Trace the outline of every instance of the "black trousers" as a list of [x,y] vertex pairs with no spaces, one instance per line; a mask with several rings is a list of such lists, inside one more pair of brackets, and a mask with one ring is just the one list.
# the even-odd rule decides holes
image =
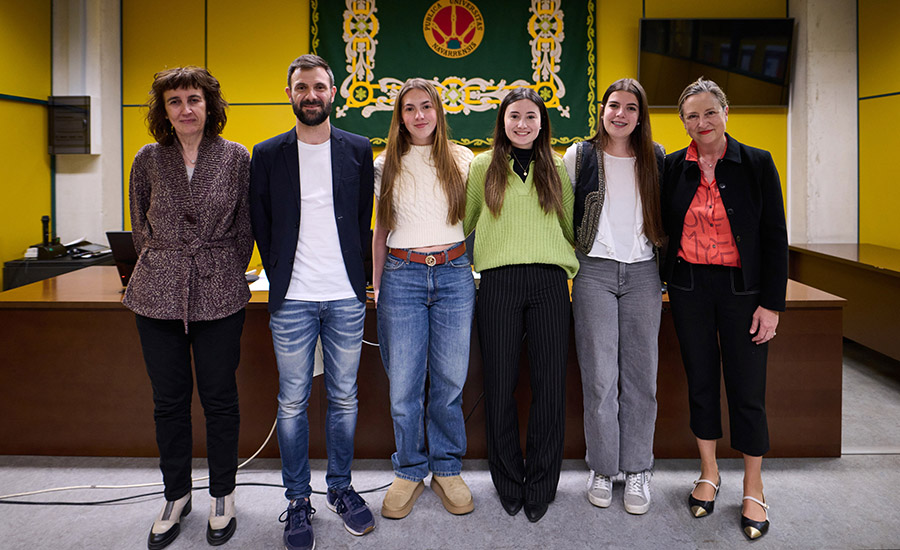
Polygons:
[[162,320],[135,315],[145,361],[153,392],[154,416],[166,500],[177,500],[191,491],[192,428],[191,419],[191,405],[193,390],[193,378],[191,366],[191,351],[193,355],[199,396],[206,417],[207,449],[210,478],[210,495],[216,498],[226,496],[234,490],[237,465],[240,415],[235,373],[240,359],[240,341],[245,315],[244,309],[220,320],[189,322],[187,335],[182,320]]
[[769,438],[765,408],[767,344],[756,345],[749,332],[753,315],[759,304],[759,293],[740,289],[741,274],[739,268],[691,264],[679,258],[668,287],[674,323],[687,376],[689,396],[691,429],[698,438],[708,440],[718,439],[723,436],[721,419],[720,396],[721,375],[724,374],[732,448],[747,455],[762,456],[769,451]]
[[[500,496],[522,498],[530,502],[549,502],[554,499],[559,479],[563,449],[565,421],[565,385],[570,309],[566,274],[560,267],[545,265],[513,265],[482,271],[476,305],[478,331],[483,360],[488,460],[493,482]],[[518,413],[514,393],[519,377],[519,358],[523,339],[526,335],[532,398],[528,420],[525,459],[520,446]]]

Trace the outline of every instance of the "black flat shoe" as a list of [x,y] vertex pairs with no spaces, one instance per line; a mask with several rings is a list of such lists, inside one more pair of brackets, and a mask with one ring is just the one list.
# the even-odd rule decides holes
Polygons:
[[742,514],[741,517],[741,524],[742,532],[751,540],[755,540],[761,538],[767,533],[770,523],[768,519],[768,511],[769,507],[765,502],[765,496],[762,501],[749,496],[744,496],[742,500],[749,500],[758,504],[763,507],[766,512],[766,519],[761,522],[750,519]]
[[545,514],[548,508],[548,503],[540,502],[541,503],[526,502],[524,506],[526,518],[533,523],[539,521]]
[[692,515],[696,518],[701,518],[713,513],[714,510],[715,500],[721,484],[721,476],[718,477],[717,484],[705,479],[699,479],[693,482],[695,488],[701,483],[712,485],[715,489],[715,492],[713,500],[707,501],[696,499],[693,495],[693,489],[689,496],[688,502]]
[[524,504],[524,500],[520,497],[502,497],[501,495],[500,500],[501,504],[506,512],[511,516],[515,516],[522,508]]

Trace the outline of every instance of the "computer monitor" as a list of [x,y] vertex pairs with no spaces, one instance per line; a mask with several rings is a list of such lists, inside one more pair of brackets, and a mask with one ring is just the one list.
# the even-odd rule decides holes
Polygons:
[[134,245],[131,231],[108,231],[106,234],[123,287],[126,286],[134,269],[137,259],[137,255]]

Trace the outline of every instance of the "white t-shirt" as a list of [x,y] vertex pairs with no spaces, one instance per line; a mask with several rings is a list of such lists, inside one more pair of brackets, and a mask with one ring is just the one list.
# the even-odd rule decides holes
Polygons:
[[300,225],[291,281],[285,297],[290,300],[321,301],[338,300],[357,297],[348,278],[341,250],[334,210],[331,161],[331,141],[320,144],[312,145],[298,141],[301,205]]

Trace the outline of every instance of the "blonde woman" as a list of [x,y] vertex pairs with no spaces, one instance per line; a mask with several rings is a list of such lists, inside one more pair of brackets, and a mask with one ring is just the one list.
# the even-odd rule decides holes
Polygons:
[[[396,447],[392,460],[395,478],[383,500],[382,516],[397,519],[407,516],[424,488],[423,478],[432,473],[431,487],[451,514],[467,514],[475,508],[472,495],[460,474],[467,443],[462,408],[462,391],[466,380],[475,294],[474,282],[465,248],[463,225],[466,195],[465,176],[473,156],[468,149],[450,142],[441,100],[432,84],[416,77],[406,82],[396,97],[387,148],[375,161],[376,223],[373,240],[373,277],[381,355],[390,381],[390,397]],[[426,402],[426,377],[428,381],[427,409]]]
[[663,181],[662,210],[664,225],[670,240],[664,274],[667,279],[673,319],[687,376],[690,405],[690,425],[698,445],[701,472],[687,501],[694,518],[711,515],[721,482],[716,457],[717,440],[722,437],[720,402],[720,379],[724,376],[729,412],[731,447],[743,454],[744,466],[741,529],[750,540],[764,536],[769,528],[768,507],[764,496],[761,472],[762,456],[770,450],[765,404],[768,341],[775,337],[780,311],[784,311],[788,269],[788,244],[780,181],[770,152],[744,145],[725,132],[729,110],[726,95],[715,82],[701,78],[684,89],[679,100],[679,115],[691,140],[690,146],[667,156]]

